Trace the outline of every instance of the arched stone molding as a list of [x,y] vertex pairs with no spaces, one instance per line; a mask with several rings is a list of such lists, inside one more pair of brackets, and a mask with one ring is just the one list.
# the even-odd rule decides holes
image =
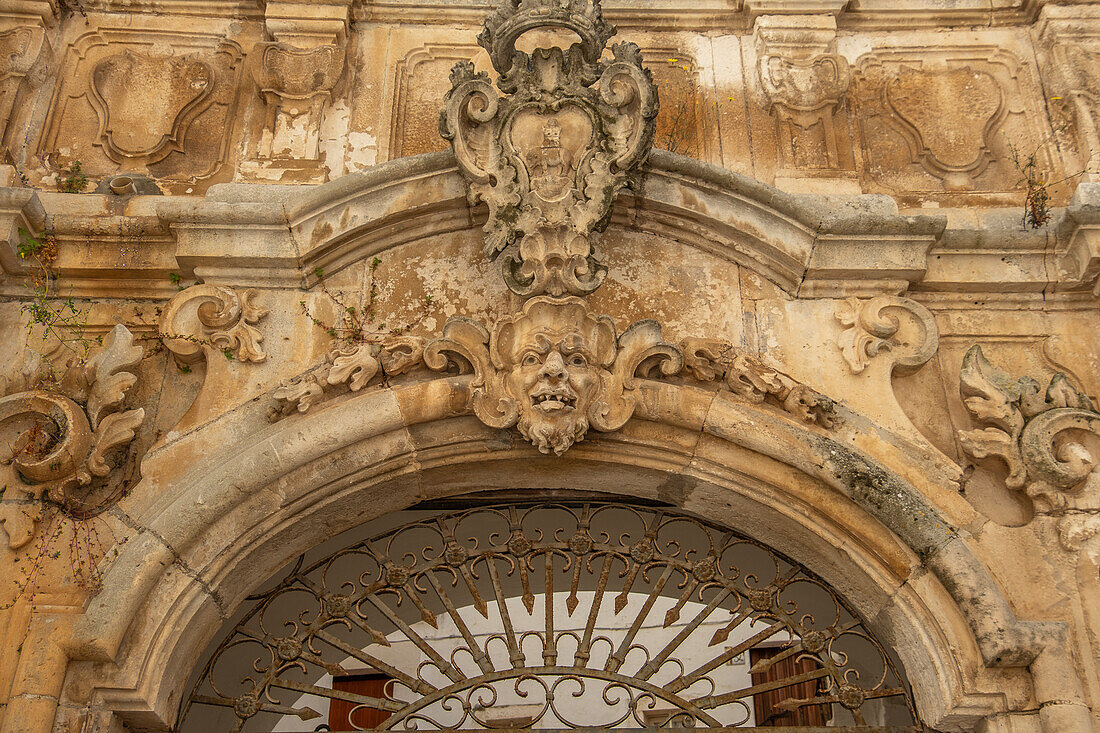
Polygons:
[[[632,196],[623,193],[612,217],[612,227],[623,226],[676,241],[759,272],[794,297],[869,296],[902,292],[926,271],[927,252],[946,227],[943,217],[899,215],[896,204],[888,196],[863,196],[846,206],[833,206],[820,197],[787,194],[745,176],[679,155],[655,149],[649,157],[644,185]],[[266,186],[261,201],[249,186],[228,184],[213,187],[204,201],[166,200],[158,204],[158,216],[171,227],[178,241],[176,256],[182,268],[214,284],[247,282],[260,288],[315,283],[317,267],[328,275],[391,248],[426,237],[481,227],[484,211],[470,207],[452,153],[440,152],[400,159],[348,175],[304,193],[296,186]],[[217,238],[219,247],[210,247],[211,238]]]
[[[252,402],[146,458],[143,484],[124,506],[135,532],[104,576],[104,587],[66,634],[57,634],[45,646],[61,645],[72,660],[57,716],[70,721],[90,709],[104,727],[113,712],[132,724],[154,727],[170,724],[190,671],[208,641],[248,593],[294,556],[360,523],[429,498],[495,488],[576,488],[661,500],[751,534],[805,563],[853,603],[880,637],[897,648],[925,723],[947,730],[968,730],[998,714],[1039,706],[1045,732],[1091,729],[1060,625],[1019,621],[971,548],[966,525],[979,526],[962,503],[920,476],[922,470],[901,451],[882,450],[872,428],[845,411],[842,430],[829,435],[771,410],[693,387],[644,380],[636,418],[620,432],[596,436],[574,447],[570,461],[539,457],[509,432],[490,430],[464,413],[469,376],[369,390],[269,426],[261,404]],[[203,453],[186,474],[161,484],[169,466],[200,443],[225,447]],[[1020,669],[1030,664],[1033,682]]]

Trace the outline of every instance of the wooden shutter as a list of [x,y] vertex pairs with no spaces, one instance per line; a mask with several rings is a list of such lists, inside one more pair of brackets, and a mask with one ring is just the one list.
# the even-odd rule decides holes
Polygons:
[[[370,729],[379,726],[393,714],[388,711],[360,708],[352,714],[352,710],[356,707],[356,703],[335,699],[331,699],[328,724],[332,731],[350,731],[356,729],[352,723],[360,729]],[[333,678],[333,689],[384,699],[384,687],[391,678],[378,674],[355,674]]]
[[[774,690],[758,693],[754,697],[754,710],[757,727],[799,726],[824,726],[831,718],[830,706],[825,704],[804,706],[789,712],[777,707],[778,702],[788,699],[808,699],[818,695],[819,680],[810,680]],[[815,660],[808,658],[797,659],[795,655],[776,662],[765,672],[752,674],[752,684],[775,681],[816,670],[820,666]],[[758,648],[750,650],[750,665],[754,665],[760,660],[770,658],[785,650],[781,648]]]

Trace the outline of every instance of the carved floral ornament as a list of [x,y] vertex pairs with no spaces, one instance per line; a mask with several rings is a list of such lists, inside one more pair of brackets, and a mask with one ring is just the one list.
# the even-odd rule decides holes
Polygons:
[[1087,396],[1076,389],[1063,373],[1055,374],[1045,389],[1031,377],[1015,379],[996,369],[986,359],[980,346],[973,346],[965,355],[960,375],[963,402],[979,428],[957,432],[959,440],[965,452],[976,458],[996,457],[1003,461],[1008,470],[1006,484],[1011,489],[1024,491],[1033,502],[1037,513],[1059,517],[1059,529],[1062,543],[1069,551],[1079,548],[1083,542],[1100,532],[1100,438],[1100,414]]
[[[603,20],[599,0],[504,0],[487,20],[477,42],[486,49],[499,76],[496,92],[485,72],[475,72],[472,62],[458,62],[451,72],[452,89],[446,95],[440,121],[440,133],[451,142],[472,203],[484,201],[489,209],[484,251],[491,260],[503,254],[502,272],[509,289],[520,295],[586,295],[600,286],[607,271],[593,256],[592,236],[607,226],[616,193],[632,183],[651,148],[658,108],[657,94],[648,70],[642,67],[639,48],[630,42],[614,44],[610,61],[600,58],[616,29]],[[568,49],[538,48],[530,55],[514,47],[522,33],[539,28],[559,28],[573,31],[581,39]]]
[[31,541],[45,500],[63,507],[81,506],[89,488],[116,468],[120,452],[132,441],[146,414],[143,408],[123,409],[124,401],[137,380],[135,372],[144,350],[133,343],[133,335],[119,324],[107,336],[104,346],[91,352],[87,361],[71,363],[58,377],[37,358],[31,358],[21,371],[0,381],[0,420],[7,452],[1,468],[5,490],[0,501],[0,520],[13,550]]
[[837,345],[853,374],[861,374],[880,353],[891,352],[893,366],[905,369],[914,369],[928,362],[938,349],[939,333],[934,317],[928,309],[912,300],[895,296],[880,296],[865,300],[852,297],[839,303],[835,315],[845,329],[838,338]]

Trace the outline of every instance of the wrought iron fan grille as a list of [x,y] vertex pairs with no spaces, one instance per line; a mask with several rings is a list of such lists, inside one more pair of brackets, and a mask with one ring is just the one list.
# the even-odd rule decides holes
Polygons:
[[[694,518],[640,506],[589,503],[543,504],[481,507],[420,517],[305,566],[304,558],[273,588],[249,599],[253,604],[213,653],[183,706],[180,731],[312,731],[329,724],[338,706],[344,710],[343,729],[600,728],[677,727],[715,728],[759,725],[850,726],[847,730],[921,730],[904,680],[887,650],[867,632],[857,615],[833,590],[802,566],[751,539]],[[358,671],[385,680],[374,694],[350,691],[339,683]]]

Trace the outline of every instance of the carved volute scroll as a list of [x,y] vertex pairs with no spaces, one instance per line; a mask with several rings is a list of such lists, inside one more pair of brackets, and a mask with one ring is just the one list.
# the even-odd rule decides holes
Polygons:
[[851,298],[838,304],[836,318],[845,328],[836,343],[853,374],[862,373],[877,355],[889,351],[894,369],[913,370],[928,362],[936,352],[939,342],[939,332],[933,315],[927,308],[909,299],[893,296],[881,296],[866,300]]
[[255,326],[268,312],[253,303],[257,293],[254,289],[239,290],[221,286],[199,284],[183,290],[170,301],[162,313],[159,328],[163,342],[179,361],[194,362],[204,357],[207,349],[218,349],[228,357],[244,362],[263,362],[267,357],[260,344],[264,337]]
[[[451,72],[452,89],[446,95],[440,121],[440,133],[451,142],[473,203],[484,201],[489,208],[484,251],[490,259],[502,258],[502,272],[510,290],[524,297],[539,295],[586,295],[600,286],[607,271],[593,256],[592,236],[607,226],[616,192],[633,182],[652,145],[658,97],[649,72],[642,67],[638,46],[630,43],[614,44],[610,60],[599,60],[615,29],[603,20],[599,0],[504,0],[487,20],[478,42],[488,53],[498,74],[500,95],[483,72],[475,72],[471,62],[459,62]],[[540,28],[563,28],[574,32],[581,39],[567,50],[540,47],[530,55],[515,48],[516,41],[524,32]]]
[[4,491],[0,503],[0,522],[8,536],[9,547],[16,549],[28,543],[33,537],[44,497],[63,507],[81,502],[81,493],[98,479],[105,477],[115,468],[117,452],[129,445],[146,416],[143,408],[122,409],[126,396],[137,381],[136,370],[144,351],[133,343],[133,335],[119,324],[109,334],[103,347],[95,350],[85,362],[74,362],[59,377],[43,367],[40,360],[18,373],[0,381],[0,424],[7,453],[2,463]]
[[1015,380],[992,366],[985,357],[980,346],[973,346],[965,355],[960,375],[962,400],[979,428],[959,431],[958,438],[964,450],[975,458],[997,457],[1009,469],[1005,484],[1011,489],[1024,491],[1034,503],[1036,512],[1060,517],[1061,540],[1066,549],[1074,549],[1089,536],[1100,531],[1100,414],[1087,396],[1076,389],[1063,373],[1055,374],[1045,389],[1034,379],[1025,376]]

